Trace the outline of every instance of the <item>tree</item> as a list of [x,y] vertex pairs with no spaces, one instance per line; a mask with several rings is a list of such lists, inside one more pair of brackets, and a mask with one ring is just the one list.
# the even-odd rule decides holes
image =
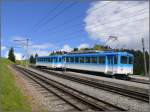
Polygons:
[[34,59],[33,55],[31,55],[29,61],[31,62],[29,63],[34,63]]
[[37,52],[35,55],[35,58],[39,57],[38,56]]
[[8,59],[14,62],[16,61],[14,53],[14,51],[13,47],[11,47],[8,54]]
[[79,49],[78,48],[74,48],[73,51],[78,51]]
[[34,63],[33,61],[34,65],[36,63],[36,59],[38,56],[37,52],[34,57]]

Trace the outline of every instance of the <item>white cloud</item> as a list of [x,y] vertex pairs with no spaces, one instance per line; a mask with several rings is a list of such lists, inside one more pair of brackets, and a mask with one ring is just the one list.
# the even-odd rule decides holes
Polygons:
[[14,53],[15,55],[16,60],[22,60],[22,58],[23,54],[21,53],[14,52],[16,53]]
[[89,44],[83,43],[78,46],[79,49],[84,48],[89,48]]
[[120,47],[124,45],[126,45],[126,48],[141,49],[141,37],[144,37],[146,43],[145,44],[148,49],[149,45],[149,4],[148,2],[150,1],[97,1],[92,3],[90,8],[87,11],[87,15],[85,19],[84,20],[86,24],[85,26],[85,30],[89,33],[90,37],[90,38],[103,41],[104,42],[107,40],[110,35],[119,37],[118,38],[118,41],[109,43],[108,44],[113,47]]
[[7,49],[6,48],[5,46],[4,46],[3,45],[1,49],[2,51]]
[[68,51],[69,52],[73,50],[70,46],[66,44],[66,46],[65,44],[61,50],[62,51]]

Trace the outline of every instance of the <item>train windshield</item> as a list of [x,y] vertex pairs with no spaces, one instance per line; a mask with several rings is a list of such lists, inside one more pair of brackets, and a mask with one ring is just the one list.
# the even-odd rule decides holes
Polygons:
[[129,64],[133,64],[133,57],[130,56],[129,59]]
[[123,64],[127,64],[128,62],[128,57],[126,56],[121,56],[121,63]]

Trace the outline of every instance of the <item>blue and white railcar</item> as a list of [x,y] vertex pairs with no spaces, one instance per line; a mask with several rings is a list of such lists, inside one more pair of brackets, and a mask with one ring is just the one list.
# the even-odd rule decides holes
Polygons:
[[63,63],[62,58],[63,60],[62,56],[63,57],[62,55],[51,55],[53,56],[49,56],[37,57],[36,60],[36,66],[39,67],[55,68],[62,68],[63,67]]
[[120,74],[133,74],[133,55],[126,52],[97,52],[95,53],[91,53],[73,54],[69,54],[65,55],[65,60],[66,58],[64,65],[66,68],[79,70],[92,71],[97,72],[101,72],[107,74],[113,75]]
[[43,66],[49,68],[62,68],[71,69],[88,71],[99,72],[106,74],[113,75],[123,75],[133,74],[133,55],[126,52],[118,52],[98,51],[100,52],[88,53],[72,53],[61,55],[56,55],[40,57],[36,58],[36,66]]

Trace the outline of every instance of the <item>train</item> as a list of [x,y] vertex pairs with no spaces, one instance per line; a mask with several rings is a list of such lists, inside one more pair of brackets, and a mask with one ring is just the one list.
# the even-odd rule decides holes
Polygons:
[[102,73],[108,75],[115,77],[119,76],[123,76],[128,77],[129,74],[133,74],[133,68],[134,56],[131,54],[127,52],[123,52],[107,51],[94,51],[90,52],[73,52],[65,54],[59,55],[54,55],[37,57],[36,60],[36,67],[44,67],[49,68],[66,70],[67,69],[78,70],[85,71]]

